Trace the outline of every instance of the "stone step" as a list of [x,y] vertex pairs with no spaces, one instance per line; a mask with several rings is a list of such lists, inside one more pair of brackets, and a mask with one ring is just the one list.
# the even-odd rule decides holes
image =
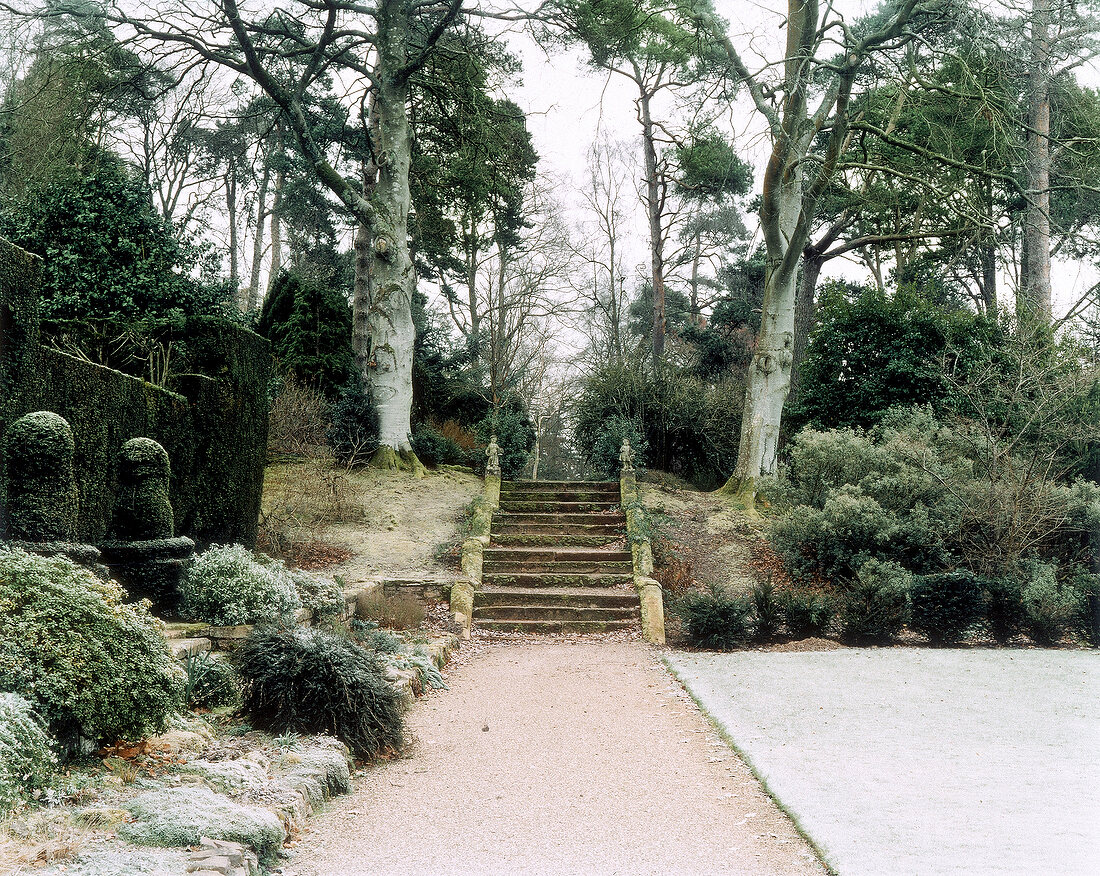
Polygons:
[[593,588],[607,588],[633,585],[633,575],[631,570],[610,572],[565,572],[561,571],[543,572],[511,571],[483,573],[483,584],[487,587],[553,588],[562,587]]
[[563,605],[496,605],[478,606],[475,600],[473,615],[474,623],[481,624],[486,621],[514,621],[527,622],[538,621],[599,622],[635,621],[639,616],[638,608],[618,607],[594,607]]
[[484,550],[484,563],[547,563],[630,562],[632,556],[629,550],[605,550],[581,547],[574,548],[566,547],[557,548],[551,547],[489,547]]
[[583,490],[575,490],[554,492],[529,490],[525,491],[502,491],[500,497],[502,503],[527,502],[561,503],[566,502],[594,502],[619,504],[620,498],[618,492],[602,492]]
[[492,541],[493,545],[508,546],[548,546],[552,545],[571,546],[603,546],[623,537],[623,532],[614,530],[602,534],[580,533],[575,534],[559,533],[540,533],[522,532],[493,534]]
[[564,523],[540,522],[523,524],[511,522],[506,518],[502,518],[501,522],[494,524],[492,528],[493,535],[510,535],[519,534],[542,535],[601,535],[605,534],[622,535],[624,531],[621,523]]
[[500,512],[529,513],[533,512],[544,513],[595,513],[617,509],[619,500],[599,501],[528,501],[502,497],[499,506]]
[[584,491],[619,494],[620,484],[616,481],[593,482],[585,481],[545,481],[517,480],[503,482],[501,486],[502,495],[506,492],[525,492],[529,491],[542,492],[555,492]]
[[190,656],[210,651],[214,648],[211,639],[204,637],[196,638],[172,638],[168,640],[169,649],[176,659],[185,659]]
[[638,628],[637,619],[600,621],[586,620],[558,621],[532,620],[475,620],[474,624],[477,629],[488,631],[532,633],[536,634],[559,633],[596,633]]
[[619,509],[614,511],[567,513],[548,512],[518,513],[495,513],[492,522],[494,532],[500,526],[523,525],[534,525],[538,526],[553,525],[601,525],[625,527],[625,517]]
[[639,599],[635,593],[622,591],[611,591],[600,588],[571,587],[567,588],[529,588],[510,587],[498,589],[480,589],[475,594],[475,614],[482,606],[563,605],[578,607],[638,609]]

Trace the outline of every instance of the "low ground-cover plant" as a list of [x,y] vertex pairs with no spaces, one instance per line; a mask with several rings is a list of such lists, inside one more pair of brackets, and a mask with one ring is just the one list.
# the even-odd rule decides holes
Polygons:
[[951,572],[941,573],[915,577],[910,586],[911,614],[910,624],[913,629],[926,635],[931,642],[937,644],[956,644],[981,619],[983,612],[983,588],[979,579],[965,569]]
[[855,580],[848,585],[840,596],[839,620],[842,637],[857,644],[887,644],[894,640],[906,621],[909,588],[913,576],[897,563],[868,559],[859,569]]
[[64,747],[74,745],[80,737],[112,742],[119,737],[137,738],[147,731],[159,731],[182,701],[185,674],[170,652],[156,621],[148,612],[147,603],[125,604],[126,595],[116,584],[102,580],[64,558],[44,558],[17,550],[0,551],[0,691],[15,691],[32,701]]
[[754,634],[753,603],[751,596],[733,594],[718,586],[712,586],[706,591],[690,591],[672,605],[672,609],[682,621],[684,631],[689,641],[697,647],[729,651],[750,641]]
[[291,615],[301,607],[301,600],[291,576],[280,562],[255,555],[240,545],[213,546],[195,558],[184,584],[184,612],[192,618],[220,625],[240,625],[275,619]]
[[52,742],[44,726],[27,700],[15,693],[0,693],[0,818],[4,817],[35,791],[43,787],[54,771],[57,761]]
[[381,658],[354,642],[350,637],[318,629],[269,625],[255,629],[236,654],[236,664],[243,683],[242,710],[256,727],[278,735],[288,733],[328,733],[343,740],[357,757],[369,759],[401,748],[404,723],[400,696],[386,678]]

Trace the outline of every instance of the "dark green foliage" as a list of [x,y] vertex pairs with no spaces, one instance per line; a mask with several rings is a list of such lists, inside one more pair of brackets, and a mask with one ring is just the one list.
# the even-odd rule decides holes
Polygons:
[[1059,579],[1058,570],[1053,564],[1033,560],[1023,563],[1020,570],[1024,630],[1038,645],[1049,646],[1058,644],[1066,634],[1077,632],[1087,598],[1086,593],[1080,589],[1081,583],[1079,575],[1067,576]]
[[870,287],[851,299],[840,286],[824,292],[818,305],[818,326],[812,335],[801,372],[798,405],[788,416],[791,428],[807,423],[819,429],[874,425],[890,407],[928,404],[939,413],[949,405],[950,390],[944,366],[964,368],[995,335],[995,329],[980,318],[964,310],[950,311],[931,303],[914,291],[902,289],[892,297]]
[[1015,576],[1005,575],[985,581],[986,594],[985,609],[986,622],[990,635],[1000,644],[1005,644],[1023,628],[1024,616],[1020,583]]
[[644,470],[647,457],[648,445],[643,433],[637,424],[622,417],[610,417],[596,433],[594,442],[588,450],[586,457],[589,468],[600,478],[613,479],[618,477],[621,470],[621,461],[620,457],[623,439],[627,438],[634,453],[634,466],[636,470]]
[[4,818],[45,785],[55,770],[57,763],[52,741],[30,703],[17,693],[0,693],[0,820]]
[[65,177],[0,211],[0,235],[45,259],[40,309],[43,317],[84,318],[126,317],[132,319],[165,315],[174,309],[189,314],[220,312],[224,290],[206,287],[189,278],[197,256],[179,241],[170,225],[157,214],[142,183],[129,172],[120,158],[102,150],[87,162],[84,174]]
[[471,464],[475,462],[467,452],[452,439],[441,434],[428,424],[420,424],[414,428],[412,439],[413,449],[420,461],[429,466],[436,466],[442,464]]
[[74,442],[71,428],[63,418],[49,411],[39,411],[22,416],[4,432],[4,472],[6,479],[6,517],[2,533],[7,539],[34,542],[63,541],[76,541],[78,502],[73,462]]
[[782,601],[771,580],[755,583],[752,589],[751,596],[755,619],[755,635],[758,641],[769,641],[775,637],[782,626],[784,614]]
[[950,644],[958,642],[980,619],[982,614],[982,585],[978,578],[966,570],[917,576],[910,585],[911,615],[910,625],[913,629],[924,634],[935,644]]
[[46,559],[17,551],[0,551],[0,690],[15,691],[35,701],[54,734],[65,744],[73,744],[78,736],[112,743],[119,737],[135,738],[163,728],[169,715],[180,705],[184,684],[183,676],[154,620],[141,604],[123,605],[125,594],[114,584],[102,580],[62,558]]
[[39,320],[36,291],[40,285],[42,260],[0,238],[0,424],[7,424],[33,409],[35,399],[39,396],[38,351]]
[[244,684],[242,708],[255,726],[275,734],[296,733],[329,733],[342,739],[357,757],[368,759],[402,748],[403,722],[400,696],[385,678],[383,663],[375,654],[354,643],[349,637],[315,629],[271,626],[256,629],[236,653],[236,666]]
[[164,448],[152,439],[138,437],[125,442],[119,454],[119,482],[116,494],[112,533],[115,538],[126,541],[145,541],[172,538],[174,531],[174,519],[169,497],[170,461]]
[[239,699],[240,691],[236,672],[229,662],[206,652],[189,655],[186,662],[186,683],[184,693],[186,703],[190,709],[212,709],[222,706],[234,705]]
[[856,578],[845,589],[840,598],[839,618],[843,637],[857,644],[888,644],[896,637],[905,623],[907,610],[907,592],[912,576],[896,563],[880,563],[875,560],[867,560],[858,571]]
[[682,620],[684,630],[690,642],[697,647],[720,650],[730,650],[743,645],[751,639],[753,632],[753,602],[750,597],[734,595],[715,585],[706,592],[691,591],[671,607]]
[[618,419],[636,424],[645,440],[647,467],[680,475],[701,488],[711,488],[724,482],[735,463],[743,402],[743,386],[733,381],[711,384],[668,363],[653,375],[640,361],[603,367],[585,379],[574,409],[575,445],[589,455],[610,421]]
[[358,376],[354,376],[340,388],[337,400],[333,405],[330,414],[330,425],[327,440],[337,459],[347,465],[367,463],[378,445],[378,417],[377,412]]
[[354,359],[351,347],[352,318],[350,305],[345,295],[328,286],[308,281],[292,273],[282,273],[266,299],[256,326],[256,332],[270,341],[272,352],[282,370],[294,374],[301,382],[315,386],[328,398],[335,398],[344,384],[354,375]]
[[752,185],[752,168],[739,157],[731,144],[715,129],[707,129],[693,132],[689,141],[675,150],[679,174],[676,182],[679,190],[687,197],[694,201],[715,200],[729,194],[737,195],[746,193]]
[[[511,396],[501,407],[487,416],[475,426],[476,434],[483,445],[487,446],[492,435],[496,435],[500,450],[500,462],[503,479],[513,479],[519,477],[528,464],[535,440],[534,429],[521,400],[516,396]],[[483,468],[487,461],[483,455],[476,463],[477,468]]]
[[835,598],[823,590],[807,587],[796,586],[779,592],[777,596],[778,606],[788,633],[794,639],[823,636],[827,633],[837,611]]

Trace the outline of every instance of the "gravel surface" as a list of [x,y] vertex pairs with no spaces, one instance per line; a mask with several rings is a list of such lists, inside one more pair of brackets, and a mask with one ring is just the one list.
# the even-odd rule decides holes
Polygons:
[[848,649],[814,653],[669,654],[667,661],[740,748],[842,876],[1055,874],[1072,876],[1100,874],[1100,657],[1095,652],[909,649]]
[[655,874],[741,874],[822,874],[824,868],[741,762],[712,732],[710,725],[646,645],[621,639],[562,641],[546,637],[501,641],[460,649],[465,658],[447,675],[451,690],[433,694],[413,707],[409,724],[417,740],[411,757],[369,770],[357,779],[357,790],[316,821],[283,872],[300,876],[356,876],[360,874],[479,874]]

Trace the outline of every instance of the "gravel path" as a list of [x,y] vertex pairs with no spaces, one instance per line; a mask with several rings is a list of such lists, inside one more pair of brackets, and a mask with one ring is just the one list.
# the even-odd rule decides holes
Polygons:
[[435,693],[412,707],[410,726],[417,739],[413,757],[370,770],[357,780],[357,791],[316,821],[283,872],[300,876],[494,874],[615,874],[675,876],[821,874],[824,868],[738,758],[713,734],[710,725],[645,644],[628,641],[567,642],[530,639],[485,647],[449,673],[450,691]]
[[956,876],[1007,876],[1041,874],[1092,876],[1100,871],[1100,657],[1095,652],[916,649],[894,648],[801,653],[670,654],[669,663],[741,749],[842,876]]

